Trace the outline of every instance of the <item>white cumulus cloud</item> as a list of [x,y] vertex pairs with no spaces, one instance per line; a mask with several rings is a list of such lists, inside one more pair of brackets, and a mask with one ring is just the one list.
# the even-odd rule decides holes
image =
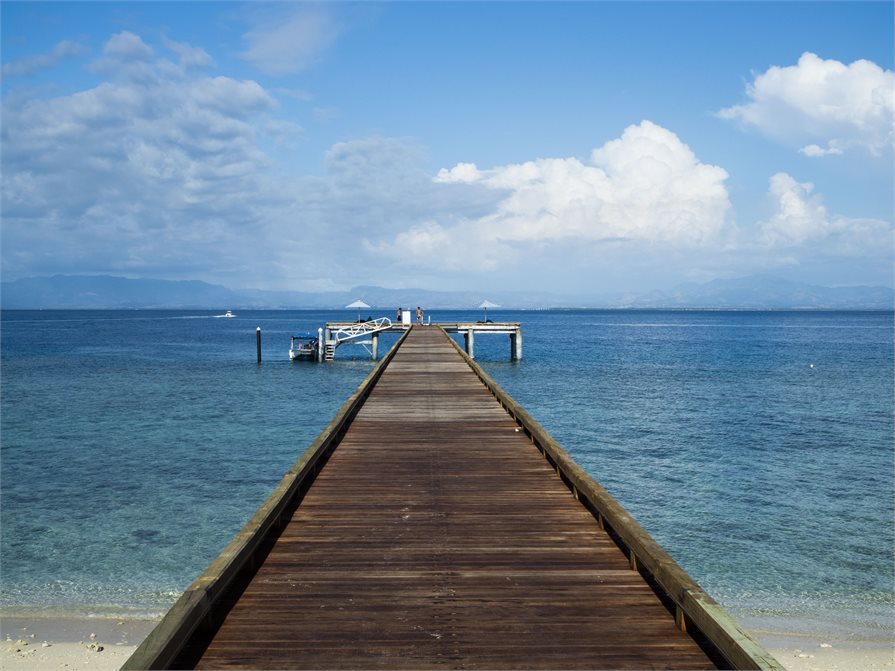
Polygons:
[[468,189],[470,194],[492,193],[493,203],[479,214],[455,212],[419,221],[391,236],[364,239],[364,249],[375,258],[422,270],[435,268],[462,273],[523,272],[533,283],[544,277],[569,275],[600,265],[603,273],[653,262],[658,258],[719,248],[734,231],[725,181],[729,175],[722,168],[701,162],[676,134],[650,121],[627,127],[620,137],[598,147],[586,162],[576,158],[548,158],[484,169],[467,162],[440,170],[432,181],[444,189]]
[[800,244],[808,240],[824,237],[829,226],[829,218],[821,197],[813,194],[814,186],[811,182],[800,183],[786,173],[780,172],[770,178],[769,194],[775,209],[771,218],[761,224],[760,231],[762,239],[770,246]]
[[364,248],[372,257],[419,270],[435,268],[462,274],[521,274],[533,282],[563,277],[574,284],[587,280],[617,282],[621,276],[634,286],[641,276],[654,276],[660,269],[671,277],[702,273],[712,277],[735,268],[744,274],[785,264],[811,268],[863,259],[876,269],[892,257],[892,223],[877,219],[848,217],[830,212],[812,184],[798,181],[784,172],[771,177],[769,191],[770,213],[761,221],[735,224],[727,187],[728,174],[723,168],[703,162],[674,132],[645,120],[594,150],[588,162],[573,158],[540,159],[487,169],[465,161],[439,171],[432,182],[446,187],[487,190],[495,195],[494,205],[477,216],[434,216],[413,223],[397,233],[364,240]]
[[807,142],[800,150],[805,155],[815,157],[840,154],[859,146],[877,155],[890,146],[895,138],[895,72],[887,70],[868,60],[859,60],[847,65],[806,51],[795,66],[774,66],[756,76],[747,89],[748,102],[721,110],[719,114],[722,118],[739,121],[784,142],[799,144]]
[[649,121],[626,128],[620,138],[610,141],[592,152],[590,164],[575,158],[543,159],[481,171],[475,164],[463,163],[437,173],[436,182],[478,184],[507,193],[495,211],[478,221],[479,235],[495,241],[545,241],[575,238],[590,240],[623,239],[675,245],[699,245],[719,239],[729,223],[730,204],[724,183],[729,175],[721,167],[701,163],[691,149],[672,132]]
[[773,214],[759,226],[759,242],[770,248],[801,248],[806,251],[821,251],[825,254],[845,256],[892,256],[893,230],[891,223],[876,219],[847,217],[829,213],[821,195],[814,193],[814,185],[809,182],[800,183],[787,173],[780,172],[770,177],[769,194],[773,207]]

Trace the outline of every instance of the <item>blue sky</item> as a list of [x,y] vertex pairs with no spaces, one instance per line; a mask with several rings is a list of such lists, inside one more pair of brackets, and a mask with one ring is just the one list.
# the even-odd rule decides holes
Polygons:
[[440,289],[532,289],[595,294],[665,288],[684,282],[761,273],[828,285],[893,284],[893,5],[889,3],[609,2],[577,3],[226,3],[2,2],[2,278],[61,273],[107,273],[127,276],[201,279],[231,286],[305,290],[343,289],[359,284]]

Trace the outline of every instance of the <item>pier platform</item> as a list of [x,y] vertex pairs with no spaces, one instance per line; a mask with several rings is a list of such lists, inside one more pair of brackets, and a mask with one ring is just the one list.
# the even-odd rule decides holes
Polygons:
[[204,573],[190,586],[123,668],[280,669],[678,669],[749,668],[782,671],[782,667],[754,641],[630,518],[620,505],[578,467],[547,433],[482,371],[440,327],[413,327],[400,339],[300,458],[254,517]]
[[[327,322],[324,329],[320,331],[320,361],[335,359],[335,350],[340,342],[340,334],[353,334],[348,337],[342,337],[341,342],[348,344],[370,344],[370,353],[373,360],[378,360],[379,342],[379,335],[383,333],[403,333],[411,329],[411,324],[390,323],[386,326],[380,326],[364,328],[367,324],[372,325],[376,322]],[[474,360],[475,356],[474,344],[476,334],[499,335],[509,335],[510,347],[510,357],[512,361],[520,361],[522,357],[522,328],[519,322],[506,322],[480,321],[474,322],[433,323],[425,325],[443,329],[446,333],[463,334],[465,352]],[[366,337],[370,340],[359,340]]]

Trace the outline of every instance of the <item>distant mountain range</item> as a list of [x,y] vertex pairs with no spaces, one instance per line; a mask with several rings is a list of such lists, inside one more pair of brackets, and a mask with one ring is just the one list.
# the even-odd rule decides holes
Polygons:
[[892,288],[877,286],[825,287],[790,281],[763,275],[757,275],[734,279],[718,279],[702,284],[691,283],[683,284],[669,291],[654,291],[638,296],[627,303],[624,307],[641,308],[663,307],[669,308],[805,309],[893,309],[895,305],[895,293]]
[[341,308],[358,298],[377,308],[413,307],[420,304],[427,309],[467,309],[475,307],[486,298],[507,308],[531,309],[580,307],[645,309],[650,308],[805,309],[894,309],[895,293],[890,287],[822,287],[760,275],[734,279],[719,279],[703,284],[687,283],[670,290],[631,295],[574,296],[537,292],[453,292],[418,289],[389,289],[372,286],[359,286],[345,292],[310,292],[236,290],[200,281],[184,281],[137,279],[109,276],[57,276],[20,279],[0,284],[0,306],[6,309],[226,309],[299,308]]

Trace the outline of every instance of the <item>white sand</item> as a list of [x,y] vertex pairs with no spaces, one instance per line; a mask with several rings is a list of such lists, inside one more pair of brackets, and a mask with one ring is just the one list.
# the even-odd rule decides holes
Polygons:
[[148,620],[131,620],[92,618],[79,618],[1,617],[0,622],[0,665],[4,670],[23,669],[35,670],[54,669],[89,669],[95,671],[118,670],[158,621]]
[[[158,620],[40,617],[1,617],[0,622],[0,641],[2,645],[0,668],[31,670],[58,669],[102,671],[118,669],[156,624]],[[895,640],[837,640],[832,637],[778,632],[762,630],[751,632],[756,639],[769,650],[788,671],[895,671]]]
[[880,623],[850,621],[834,622],[820,616],[808,617],[768,617],[737,618],[755,640],[765,647],[789,671],[895,671],[895,621],[890,627]]
[[891,646],[876,645],[862,648],[838,648],[831,644],[823,644],[831,647],[821,647],[821,643],[812,647],[780,649],[769,648],[769,650],[784,667],[789,671],[878,671],[895,669],[895,655]]
[[786,634],[764,631],[750,631],[751,635],[761,644],[789,671],[895,671],[895,638],[888,640],[877,638],[866,640],[847,640],[829,636]]

